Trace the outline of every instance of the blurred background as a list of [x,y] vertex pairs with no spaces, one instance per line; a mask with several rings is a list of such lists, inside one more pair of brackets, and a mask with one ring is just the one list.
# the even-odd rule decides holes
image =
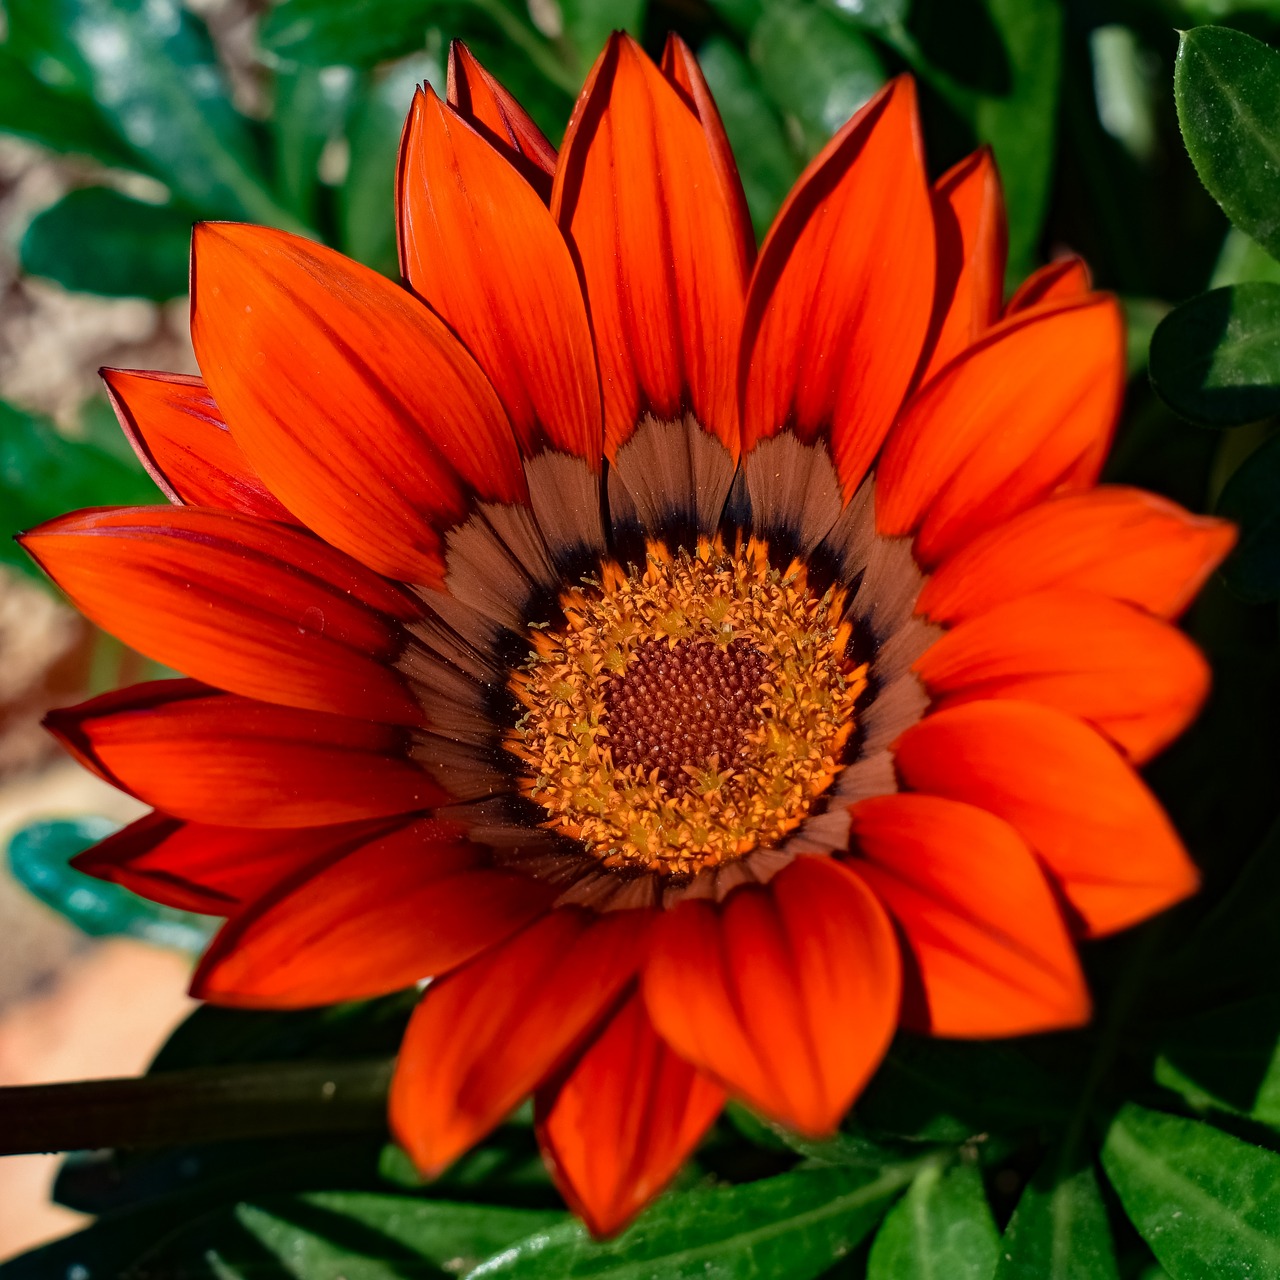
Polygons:
[[[396,273],[391,174],[403,116],[418,81],[443,94],[448,39],[462,36],[557,143],[579,86],[610,28],[630,28],[656,56],[671,29],[697,49],[735,147],[756,231],[762,235],[793,181],[831,134],[891,75],[908,68],[920,79],[931,165],[937,175],[981,141],[993,145],[1005,185],[1011,233],[1010,283],[1053,255],[1075,250],[1127,304],[1133,383],[1110,478],[1144,484],[1199,510],[1212,508],[1228,477],[1271,430],[1262,424],[1219,435],[1181,421],[1153,395],[1145,377],[1147,340],[1171,306],[1213,285],[1280,278],[1280,267],[1229,223],[1201,186],[1179,136],[1172,89],[1178,28],[1223,21],[1274,43],[1280,32],[1278,0],[501,0],[0,0],[0,846],[11,850],[0,880],[0,1084],[136,1072],[185,1010],[186,955],[207,935],[207,923],[155,910],[65,870],[65,856],[134,814],[136,806],[64,761],[38,727],[44,710],[150,674],[146,663],[76,617],[36,575],[9,535],[73,507],[162,500],[121,437],[95,375],[101,365],[196,371],[187,334],[187,248],[192,221],[223,218],[267,223],[317,237],[384,272]],[[1253,712],[1275,693],[1274,608],[1244,607],[1213,587],[1191,625],[1218,662],[1219,685],[1206,727],[1159,762],[1154,777],[1212,877],[1228,878],[1274,817],[1275,732]],[[67,1229],[74,1215],[46,1203],[52,1158],[0,1161],[0,1258]]]

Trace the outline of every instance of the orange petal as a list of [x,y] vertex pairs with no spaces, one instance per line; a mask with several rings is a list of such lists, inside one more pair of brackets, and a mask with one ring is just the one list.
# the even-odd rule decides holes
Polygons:
[[1110,295],[1092,295],[1084,301],[1022,314],[1001,322],[913,397],[889,438],[877,469],[876,520],[882,534],[916,533],[916,557],[931,567],[984,530],[1042,500],[1077,471],[1081,462],[1104,457],[1119,409],[1124,374],[1124,330],[1119,307]]
[[735,219],[736,240],[744,277],[749,277],[756,253],[755,238],[745,194],[727,134],[713,96],[692,50],[680,36],[672,32],[667,35],[661,65],[662,73],[679,92],[703,126],[720,181],[721,191]]
[[752,280],[742,338],[743,449],[790,427],[805,442],[828,437],[846,496],[856,489],[898,411],[918,363],[930,321],[935,275],[935,238],[914,87],[910,78],[897,77],[839,131],[806,171],[770,229]]
[[526,455],[548,446],[583,457],[598,471],[602,450],[601,405],[593,345],[584,300],[567,244],[542,201],[503,156],[428,90],[416,93],[404,131],[397,175],[398,226],[401,268],[416,292],[451,326],[485,371],[498,394]]
[[100,370],[109,399],[124,432],[139,459],[166,496],[174,503],[218,507],[271,520],[296,523],[293,517],[264,486],[232,438],[205,384],[199,378],[178,374],[108,368]]
[[1089,293],[1092,287],[1091,273],[1083,259],[1074,255],[1069,255],[1052,262],[1032,273],[1017,290],[1006,307],[1005,314],[1010,315],[1033,307],[1078,299]]
[[447,100],[460,116],[491,142],[526,179],[545,203],[549,200],[557,159],[556,150],[512,95],[478,61],[463,42],[454,39],[450,44],[447,78]]
[[161,680],[100,696],[78,706],[49,712],[45,724],[74,756],[107,781],[165,812],[197,822],[267,828],[319,826],[385,816],[431,807],[447,798],[438,786],[405,758],[406,735],[399,729],[334,715],[279,706],[218,692],[191,680]]
[[854,873],[827,857],[800,856],[764,887],[740,887],[718,907],[704,900],[687,900],[659,919],[644,976],[644,994],[657,1031],[681,1055],[708,1072],[763,1113],[796,1130],[818,1136],[832,1131],[879,1063],[895,1030],[900,996],[900,958],[892,927],[874,895]]
[[604,395],[606,452],[611,459],[646,411],[661,420],[677,420],[687,409],[736,456],[738,436],[734,368],[746,283],[734,204],[726,195],[713,146],[697,116],[631,37],[616,32],[594,67],[567,129],[551,203],[552,212],[572,243],[583,274],[596,342]]
[[724,1091],[675,1054],[655,1033],[640,997],[634,994],[617,1012],[558,1088],[545,1090],[538,1098],[538,1136],[557,1186],[569,1205],[597,1238],[616,1234],[668,1184],[724,1106]]
[[1007,245],[1007,225],[1001,184],[990,148],[983,147],[953,167],[935,184],[931,196],[938,243],[938,279],[925,366],[917,382],[921,385],[995,323],[1001,314]]
[[423,712],[390,665],[410,643],[399,623],[421,614],[408,595],[302,531],[225,511],[157,506],[92,510],[60,517],[23,536],[23,545],[88,618],[149,657],[226,689],[268,701],[403,724],[422,724]]
[[1005,601],[1047,588],[1084,589],[1122,600],[1167,619],[1182,613],[1235,544],[1237,531],[1228,521],[1192,514],[1171,501],[1139,489],[1105,485],[1085,493],[1062,494],[983,534],[944,561],[925,583],[917,602],[917,612],[937,623],[954,623],[984,612]]
[[1178,736],[1196,715],[1209,690],[1210,668],[1194,644],[1174,627],[1111,598],[1082,591],[1050,590],[1014,599],[958,625],[930,647],[914,666],[933,698],[946,706],[990,697],[1037,702],[1066,711],[1093,724],[1141,764]]
[[224,926],[207,951],[192,982],[192,994],[198,998],[243,1008],[294,1008],[376,996],[404,988],[425,977],[444,973],[511,935],[546,909],[553,892],[536,880],[479,865],[483,852],[452,833],[446,825],[425,818],[359,847],[299,884],[289,885]]
[[516,503],[527,496],[514,438],[500,403],[478,366],[440,319],[396,284],[329,249],[277,230],[233,224],[201,223],[194,230],[192,264],[192,338],[204,377],[249,463],[286,506],[319,535],[387,576],[438,587],[443,583],[443,533],[466,516],[474,499]]
[[914,963],[905,977],[903,1021],[914,1030],[940,1036],[1005,1037],[1080,1025],[1090,1017],[1090,1000],[1072,940],[1043,872],[1013,828],[981,809],[930,796],[901,794],[865,800],[851,810],[851,849],[864,856],[852,864],[897,921],[908,942]]
[[1016,827],[1045,864],[1087,935],[1107,934],[1137,922],[1192,894],[1198,886],[1198,874],[1163,810],[1124,758],[1092,729],[1062,711],[1023,702],[986,701],[950,708],[929,716],[902,736],[894,747],[899,774],[909,787],[982,807]]
[[157,811],[143,817],[70,861],[81,872],[122,886],[150,900],[184,910],[228,916],[309,868],[320,866],[388,828],[389,819],[316,828],[260,830],[185,822]]
[[637,970],[650,912],[622,911],[600,915],[572,907],[549,912],[521,933],[429,987],[410,1022],[400,1052],[390,1100],[390,1123],[398,1139],[425,1176],[435,1176],[495,1126],[568,1055],[602,1016]]

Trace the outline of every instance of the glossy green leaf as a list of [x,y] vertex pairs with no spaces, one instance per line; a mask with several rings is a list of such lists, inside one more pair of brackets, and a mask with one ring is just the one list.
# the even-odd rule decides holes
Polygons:
[[85,506],[160,502],[161,496],[139,464],[126,462],[89,442],[73,440],[59,432],[50,421],[0,402],[0,561],[20,569],[42,583],[48,581],[11,536],[71,509]]
[[900,26],[907,18],[911,8],[911,0],[829,0],[830,5],[855,23],[873,30],[891,30]]
[[33,894],[92,936],[121,935],[140,938],[150,943],[194,953],[203,950],[219,921],[152,903],[115,884],[100,881],[68,866],[69,859],[113,832],[118,825],[101,818],[85,817],[80,819],[38,822],[23,828],[13,835],[8,846],[8,866],[15,879]]
[[1280,1156],[1221,1132],[1209,1125],[1130,1104],[1124,1107],[1111,1124],[1102,1151],[1103,1165],[1131,1221],[1174,1280],[1250,1280],[1280,1274]]
[[1264,601],[1280,598],[1280,437],[1272,437],[1243,463],[1225,486],[1218,502],[1218,513],[1237,522],[1240,527],[1240,542],[1223,567],[1223,575],[1233,590],[1247,600]]
[[400,135],[417,84],[426,80],[439,94],[444,92],[444,68],[439,41],[432,53],[406,58],[380,71],[369,83],[353,107],[349,130],[350,166],[341,193],[339,210],[342,248],[350,256],[389,275],[398,275],[394,199],[394,178]]
[[326,148],[341,139],[347,115],[358,86],[358,73],[350,66],[334,65],[325,67],[303,66],[278,73],[275,80],[276,99],[271,119],[276,161],[276,190],[281,203],[302,220],[315,224],[319,217],[318,200],[321,183],[321,160]]
[[870,1232],[888,1204],[920,1168],[919,1162],[886,1170],[874,1176],[846,1169],[806,1169],[737,1186],[697,1190],[661,1199],[616,1239],[594,1243],[579,1224],[567,1224],[535,1235],[480,1265],[468,1280],[505,1276],[517,1280],[564,1280],[564,1276],[638,1280],[660,1276],[665,1280],[742,1280],[785,1275],[790,1280],[808,1280],[821,1274]]
[[109,188],[89,187],[75,190],[32,219],[21,242],[20,257],[23,268],[31,274],[50,278],[68,289],[110,296],[135,296],[161,301],[187,294],[192,212],[184,208],[140,202]]
[[988,1204],[980,1174],[971,1166],[958,1166],[944,1172],[934,1165],[921,1170],[905,1196],[887,1215],[873,1242],[866,1275],[867,1280],[991,1280],[999,1252],[999,1235]]
[[104,122],[101,115],[88,99],[73,92],[55,90],[40,80],[5,46],[0,46],[0,133],[14,134],[56,151],[87,155],[110,165],[134,167],[137,159]]
[[768,5],[750,37],[749,52],[764,88],[786,122],[796,147],[809,158],[885,83],[885,69],[873,45],[850,24],[820,6],[779,4]]
[[719,108],[735,156],[757,239],[761,240],[801,171],[800,159],[787,140],[781,120],[765,94],[751,66],[730,41],[717,37],[703,45],[698,56],[705,76]]
[[1189,301],[1170,313],[1155,330],[1150,347],[1150,378],[1157,392],[1170,407],[1189,420],[1211,427],[1234,426],[1280,413],[1280,284],[1251,283],[1212,290]]
[[1280,257],[1280,66],[1280,53],[1242,32],[1223,27],[1202,26],[1181,34],[1175,72],[1175,96],[1183,139],[1202,182],[1233,223],[1276,257]]
[[1213,1009],[1177,1022],[1162,1039],[1154,1073],[1157,1082],[1181,1094],[1197,1111],[1216,1109],[1242,1115],[1273,1127],[1280,1127],[1280,998],[1270,995]]
[[1057,1153],[1050,1156],[1020,1198],[999,1247],[999,1264],[995,1272],[996,1280],[1119,1280],[1119,1272],[1106,1213],[1092,1164],[1065,1170]]
[[1238,228],[1230,227],[1225,238],[1209,284],[1213,288],[1258,281],[1280,284],[1280,262],[1273,258],[1253,240]]
[[298,224],[273,200],[262,177],[257,148],[249,125],[233,105],[204,23],[175,0],[38,0],[48,6],[49,18],[38,34],[40,63],[64,67],[89,89],[97,106],[116,133],[175,194],[206,216],[240,218],[298,229]]
[[281,60],[323,66],[345,63],[360,66],[372,66],[422,48],[433,10],[440,9],[439,0],[368,0],[360,5],[335,4],[330,0],[285,0],[266,15],[259,29],[259,42],[265,50]]

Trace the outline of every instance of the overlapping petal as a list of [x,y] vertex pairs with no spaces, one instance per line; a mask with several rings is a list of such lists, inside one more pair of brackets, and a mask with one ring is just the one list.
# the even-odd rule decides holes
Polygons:
[[101,777],[165,813],[202,823],[264,828],[313,827],[398,814],[431,807],[448,797],[421,769],[406,759],[407,734],[396,727],[265,703],[213,690],[192,680],[160,680],[101,696],[79,706],[50,712],[45,724],[72,754]]
[[1165,498],[1135,488],[1105,486],[1083,493],[1068,493],[1036,506],[980,536],[941,563],[922,588],[916,610],[935,622],[952,623],[976,616],[1008,600],[1050,587],[1087,590],[1122,600],[1163,618],[1174,618],[1184,610],[1234,544],[1236,533],[1229,521],[1194,515]]
[[222,508],[266,519],[294,523],[294,518],[271,494],[250,466],[232,437],[203,381],[187,375],[106,368],[100,372],[121,428],[152,478],[173,503]]
[[87,617],[147,656],[229,691],[278,703],[401,724],[422,724],[424,712],[391,665],[412,642],[400,623],[419,616],[421,610],[406,592],[377,577],[355,561],[299,530],[222,510],[155,507],[95,509],[57,518],[23,536],[23,545]]
[[1006,308],[1006,315],[1012,315],[1036,306],[1053,304],[1081,298],[1089,293],[1092,287],[1092,278],[1087,264],[1078,256],[1068,255],[1043,266],[1029,276],[1014,293]]
[[561,1194],[597,1237],[616,1233],[668,1184],[718,1114],[725,1100],[725,1091],[673,1052],[655,1032],[639,995],[629,998],[581,1056],[561,1084],[542,1090],[537,1101],[538,1136]]
[[560,908],[535,921],[524,931],[431,986],[412,1017],[402,1045],[390,1100],[392,1128],[421,1171],[432,1177],[488,1131],[552,1072],[613,1005],[643,958],[643,938],[651,920],[649,911],[620,911],[602,915],[576,908]]
[[298,884],[288,884],[224,926],[206,953],[191,984],[193,996],[244,1008],[293,1008],[370,997],[405,988],[423,977],[444,973],[508,937],[546,909],[553,895],[544,884],[485,865],[483,851],[464,840],[453,827],[430,819],[417,819],[386,835],[366,842]]
[[382,574],[435,587],[443,584],[443,534],[466,516],[475,501],[521,502],[527,494],[514,438],[498,398],[475,362],[442,321],[395,283],[329,249],[277,230],[234,224],[201,223],[194,230],[192,267],[192,339],[204,378],[250,464],[276,496],[309,528]]
[[904,794],[866,799],[851,810],[851,849],[861,857],[853,864],[902,929],[912,958],[904,979],[903,1021],[915,1030],[943,1036],[992,1037],[1019,1035],[1082,1024],[1089,1016],[1090,1002],[1072,940],[1044,874],[1024,842],[1009,825],[978,808],[931,796]]
[[897,1021],[900,986],[899,947],[879,901],[854,873],[829,858],[801,856],[765,886],[739,888],[718,907],[704,900],[685,901],[663,915],[656,928],[644,977],[645,1001],[658,1032],[674,1049],[769,1116],[804,1133],[829,1134],[880,1061]]
[[996,326],[920,391],[907,406],[889,438],[877,470],[876,527],[885,535],[915,534],[916,557],[930,568],[974,537],[1047,497],[1063,482],[1088,483],[1082,469],[1101,465],[1114,427],[1123,386],[1124,330],[1117,302],[1108,295],[1092,295],[1082,301],[1020,313]]
[[568,247],[541,199],[506,159],[428,89],[415,94],[402,141],[397,176],[398,231],[401,269],[414,289],[467,345],[497,391],[524,452],[529,456],[547,446],[582,457],[598,472],[602,450],[602,423],[598,377],[585,304]]
[[1059,708],[1094,724],[1134,759],[1142,763],[1172,741],[1194,718],[1209,691],[1209,666],[1194,644],[1175,628],[1124,603],[1089,592],[1058,589],[1019,597],[962,623],[942,637],[914,665],[938,705],[949,706],[985,697],[1024,700]]
[[780,212],[765,241],[752,281],[742,334],[743,448],[788,429],[805,442],[828,438],[846,496],[856,489],[890,428],[916,368],[930,321],[934,294],[935,239],[913,81],[899,77],[855,115],[808,168]]
[[691,410],[700,424],[736,454],[738,442],[735,363],[746,282],[736,203],[726,195],[716,153],[700,120],[630,36],[616,32],[595,65],[566,132],[550,209],[571,242],[584,279],[598,354],[604,398],[606,452],[611,459],[647,411],[660,420],[674,420]]
[[932,714],[902,736],[894,748],[898,772],[908,787],[987,809],[1017,829],[1046,865],[1085,934],[1096,936],[1122,929],[1181,900],[1197,888],[1198,874],[1165,813],[1125,759],[1095,731],[1061,711],[1024,702],[991,700],[959,706]]

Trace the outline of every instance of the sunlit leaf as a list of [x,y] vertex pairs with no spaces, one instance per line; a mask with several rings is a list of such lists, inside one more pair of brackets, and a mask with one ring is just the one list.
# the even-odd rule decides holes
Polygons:
[[1131,1221],[1174,1280],[1232,1280],[1280,1274],[1280,1156],[1221,1132],[1209,1125],[1130,1104],[1124,1107],[1111,1125],[1101,1153],[1104,1167]]

